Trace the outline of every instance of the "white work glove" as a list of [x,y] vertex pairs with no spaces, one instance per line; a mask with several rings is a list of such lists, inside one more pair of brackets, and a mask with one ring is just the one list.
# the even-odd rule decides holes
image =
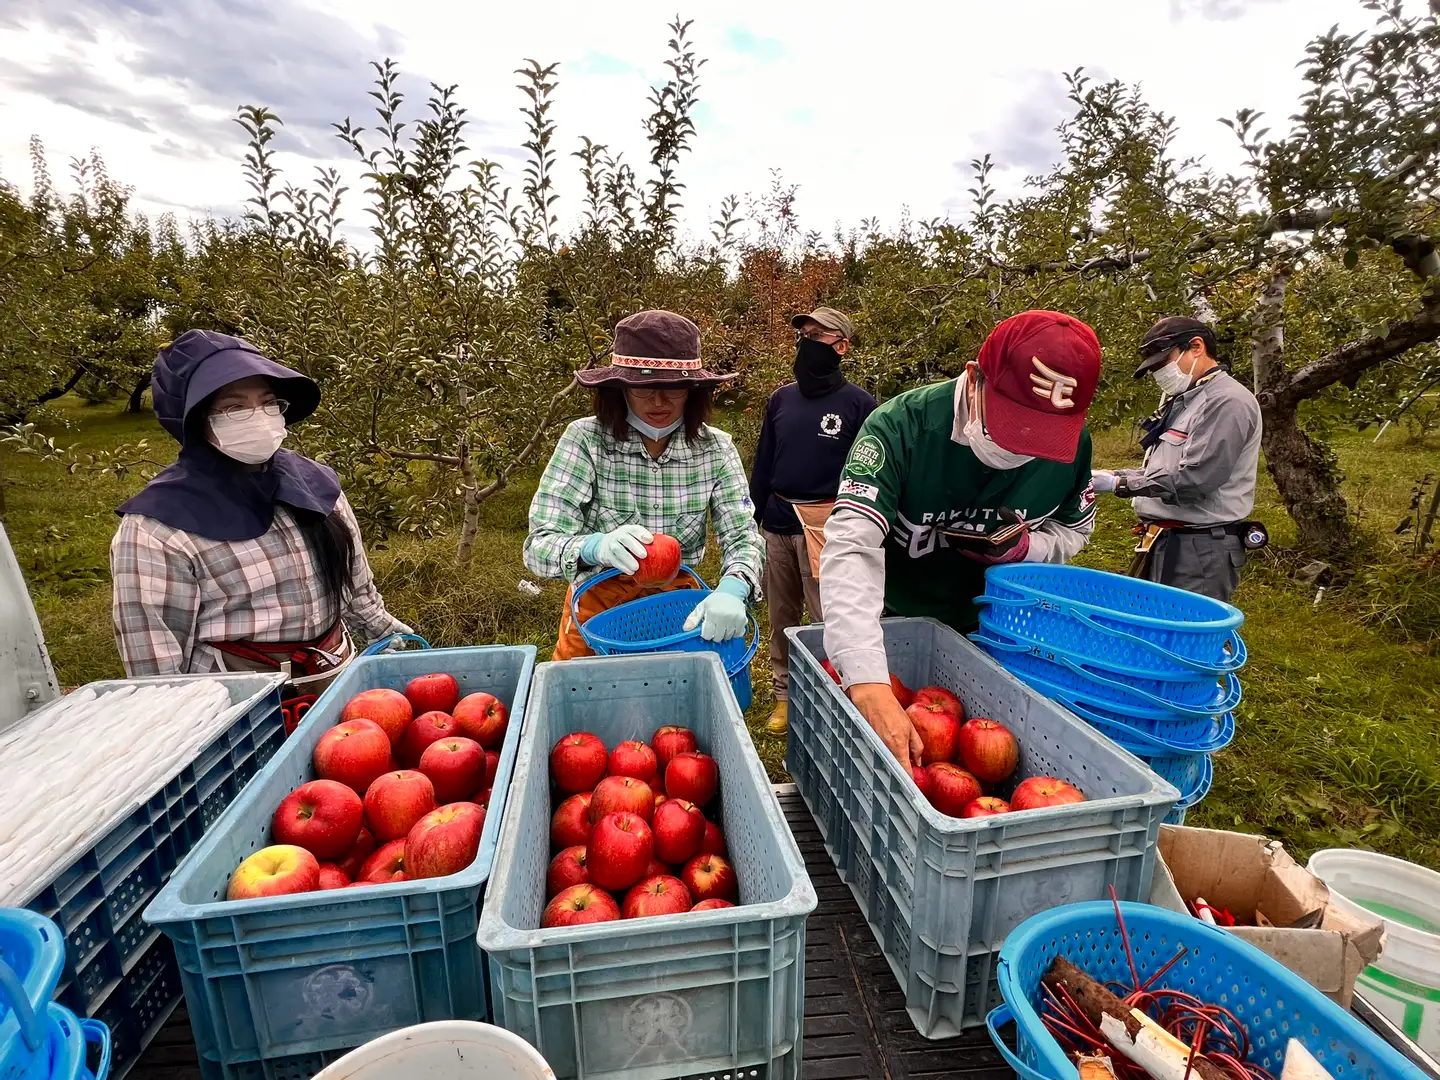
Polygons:
[[1117,476],[1115,472],[1108,470],[1093,470],[1092,475],[1092,488],[1097,493],[1115,492],[1117,485]]
[[750,591],[749,587],[743,580],[727,576],[721,580],[716,589],[698,604],[687,617],[682,629],[687,632],[700,625],[703,640],[714,642],[726,641],[743,635],[747,624],[746,600]]
[[639,564],[638,560],[646,555],[646,546],[654,540],[653,534],[640,525],[627,524],[607,533],[595,533],[586,538],[579,553],[581,561],[591,566],[615,568],[626,574],[633,574],[638,570]]

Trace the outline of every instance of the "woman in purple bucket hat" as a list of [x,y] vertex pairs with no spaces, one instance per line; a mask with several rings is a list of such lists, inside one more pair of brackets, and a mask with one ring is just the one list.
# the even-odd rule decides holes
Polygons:
[[[585,590],[579,605],[580,620],[656,590],[631,578],[656,534],[670,534],[680,543],[682,561],[693,566],[704,557],[708,526],[714,528],[723,553],[719,586],[698,602],[683,626],[687,631],[698,627],[704,640],[723,641],[745,634],[748,604],[759,600],[764,555],[743,467],[730,435],[709,425],[714,387],[734,376],[711,373],[701,365],[699,328],[690,320],[665,310],[634,313],[617,323],[610,365],[578,372],[578,381],[594,391],[594,415],[572,422],[561,437],[532,500],[523,560],[532,573],[571,582],[553,659],[560,660],[592,654],[571,617],[571,595],[578,584],[611,567],[622,573]],[[693,584],[683,576],[663,588],[685,588]]]

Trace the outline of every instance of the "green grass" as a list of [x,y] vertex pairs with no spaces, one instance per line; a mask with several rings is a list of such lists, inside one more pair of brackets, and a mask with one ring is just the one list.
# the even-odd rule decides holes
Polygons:
[[[1268,523],[1275,545],[1248,566],[1236,603],[1248,614],[1244,632],[1250,652],[1236,741],[1216,758],[1216,783],[1209,798],[1189,816],[1189,823],[1279,835],[1299,859],[1322,846],[1366,846],[1440,868],[1440,616],[1440,569],[1411,555],[1409,534],[1394,536],[1416,479],[1437,468],[1436,446],[1408,444],[1402,431],[1375,446],[1368,436],[1340,435],[1334,444],[1348,476],[1347,493],[1371,539],[1364,554],[1337,568],[1346,584],[1315,603],[1315,590],[1292,579],[1294,529],[1265,478],[1256,515]],[[110,629],[107,546],[115,525],[113,508],[143,483],[141,479],[66,473],[59,465],[11,455],[6,457],[7,530],[23,562],[61,681],[70,685],[121,674]],[[560,583],[545,583],[540,597],[527,596],[518,587],[528,576],[520,558],[533,474],[483,504],[475,561],[463,571],[452,565],[453,537],[397,537],[372,545],[371,561],[390,608],[436,644],[534,643],[548,659],[565,592]],[[112,405],[89,408],[66,398],[47,427],[62,445],[77,443],[92,453],[149,437],[153,453],[171,451],[148,414],[131,418]],[[1080,562],[1120,570],[1129,559],[1131,514],[1122,502],[1102,495],[1095,537]],[[772,704],[764,638],[752,671],[755,701],[747,717],[758,749],[773,778],[783,778],[784,741],[764,731]],[[1134,444],[1121,432],[1097,438],[1097,462],[1114,466],[1135,459]],[[719,561],[713,547],[701,571],[713,580]]]

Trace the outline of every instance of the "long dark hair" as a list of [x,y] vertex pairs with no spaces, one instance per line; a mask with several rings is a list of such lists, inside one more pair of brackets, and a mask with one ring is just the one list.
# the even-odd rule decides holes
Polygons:
[[338,616],[343,607],[344,591],[351,579],[355,551],[353,535],[337,510],[323,517],[316,514],[295,512],[300,529],[322,578],[334,597]]
[[[618,441],[626,441],[633,431],[628,424],[628,407],[622,387],[615,385],[602,385],[594,390],[594,414],[604,428]],[[686,400],[683,417],[683,426],[687,442],[695,442],[701,435],[701,429],[709,420],[713,411],[713,388],[708,385],[697,385],[690,390]]]

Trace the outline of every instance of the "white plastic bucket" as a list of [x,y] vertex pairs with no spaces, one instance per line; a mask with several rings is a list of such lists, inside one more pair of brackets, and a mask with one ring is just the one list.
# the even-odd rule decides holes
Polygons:
[[1431,1056],[1440,1056],[1440,873],[1394,857],[1353,849],[1327,849],[1314,853],[1307,867],[1330,888],[1332,900],[1344,909],[1380,916],[1385,922],[1387,938],[1382,955],[1360,975],[1357,985],[1364,997]]
[[554,1080],[554,1074],[537,1051],[517,1035],[490,1024],[468,1021],[438,1021],[397,1030],[366,1043],[326,1067],[313,1080]]

